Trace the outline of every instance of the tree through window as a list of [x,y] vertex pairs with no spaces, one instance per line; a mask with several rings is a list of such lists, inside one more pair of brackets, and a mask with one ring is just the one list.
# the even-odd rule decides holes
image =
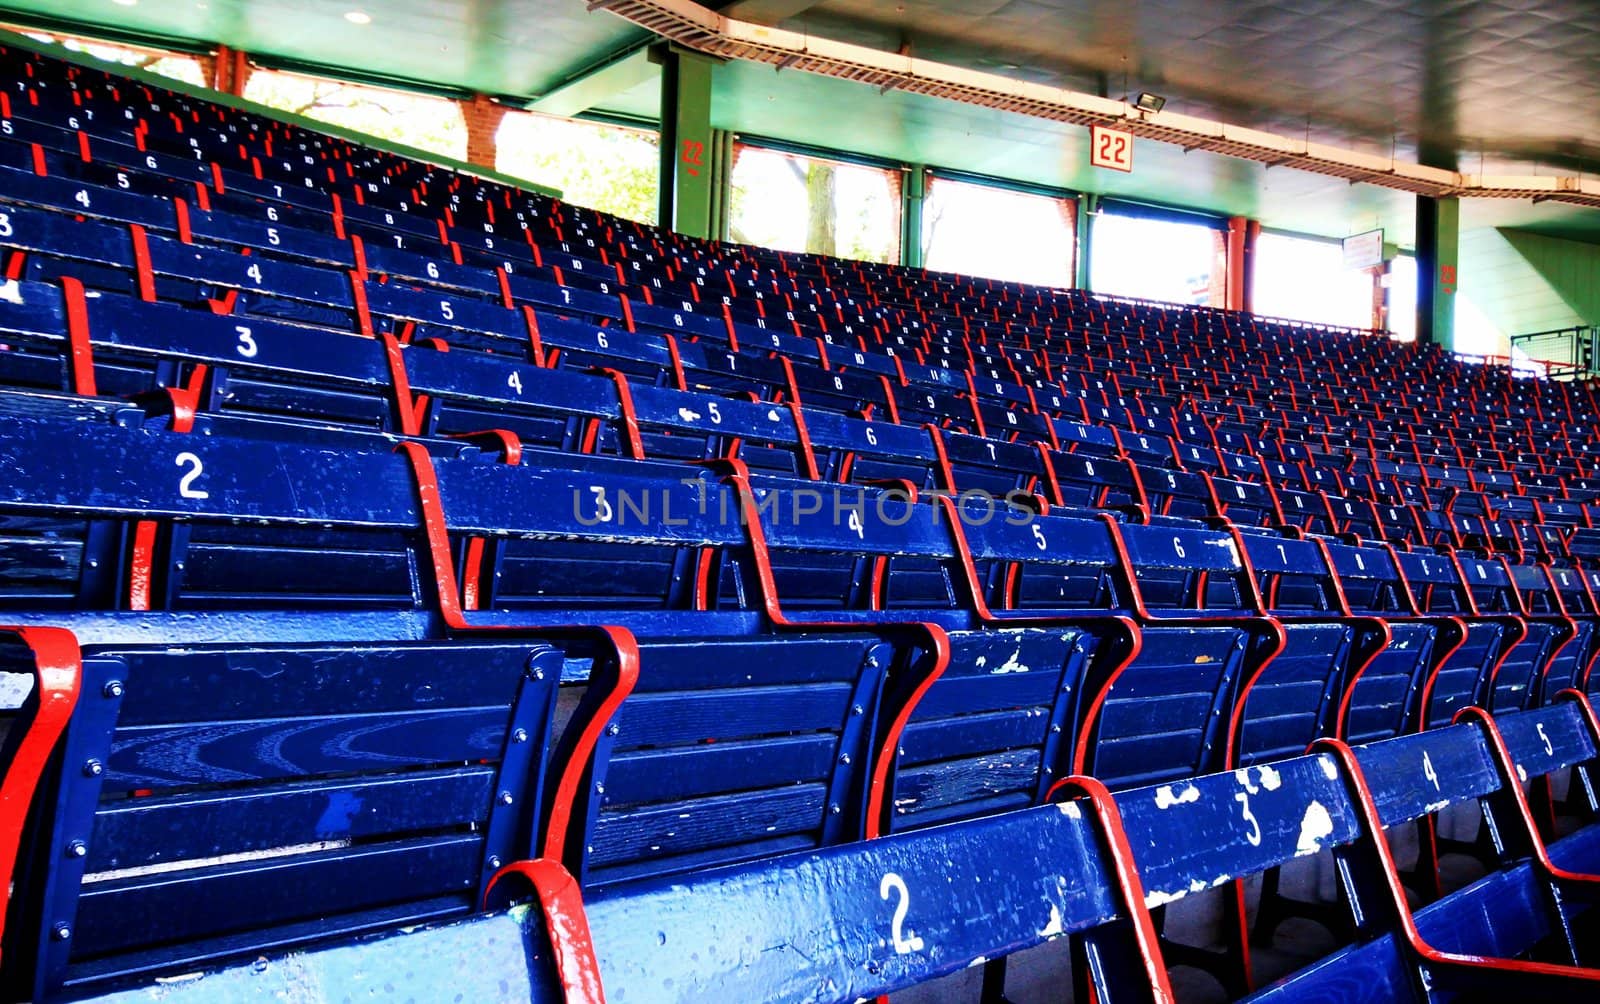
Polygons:
[[898,171],[797,155],[741,143],[735,144],[733,169],[730,173],[729,237],[733,242],[875,262],[899,261],[900,205],[900,176]]

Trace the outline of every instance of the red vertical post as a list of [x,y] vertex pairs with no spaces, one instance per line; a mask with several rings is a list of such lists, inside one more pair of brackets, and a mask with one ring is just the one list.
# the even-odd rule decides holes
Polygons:
[[1259,223],[1242,217],[1230,217],[1227,222],[1225,238],[1226,265],[1225,274],[1225,305],[1228,309],[1246,311],[1251,309],[1250,283],[1248,277],[1256,237],[1259,233]]

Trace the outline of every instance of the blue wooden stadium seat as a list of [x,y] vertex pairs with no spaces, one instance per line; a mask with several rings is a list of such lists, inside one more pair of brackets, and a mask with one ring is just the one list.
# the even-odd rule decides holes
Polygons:
[[[1555,921],[1539,895],[1516,895],[1517,888],[1536,889],[1539,879],[1526,870],[1500,872],[1411,916],[1379,826],[1396,825],[1447,804],[1500,794],[1502,810],[1514,785],[1501,774],[1491,747],[1477,727],[1462,726],[1386,741],[1353,752],[1340,745],[1330,754],[1224,775],[1160,789],[1148,808],[1128,794],[1121,803],[1127,826],[1137,833],[1146,812],[1165,812],[1162,825],[1202,828],[1214,839],[1175,853],[1158,841],[1159,851],[1139,863],[1149,898],[1186,896],[1185,876],[1210,870],[1186,859],[1200,856],[1219,866],[1223,881],[1258,868],[1250,862],[1263,859],[1272,865],[1330,848],[1342,859],[1341,885],[1361,920],[1356,943],[1267,988],[1250,1000],[1342,999],[1353,977],[1362,999],[1393,1000],[1434,999],[1423,987],[1439,993],[1473,991],[1484,986],[1565,987],[1568,992],[1600,978],[1600,973],[1564,966],[1505,961],[1530,950]],[[1474,923],[1491,902],[1499,906],[1505,920],[1491,925]],[[1528,837],[1526,824],[1505,820]],[[1286,797],[1292,809],[1275,806]],[[1411,973],[1425,973],[1421,985]]]
[[1417,727],[1420,696],[1435,664],[1435,647],[1459,635],[1460,627],[1453,621],[1420,617],[1394,551],[1387,547],[1363,546],[1324,542],[1346,603],[1355,615],[1377,619],[1389,640],[1348,680],[1341,702],[1336,735],[1357,743],[1397,735]]
[[1503,559],[1491,560],[1458,553],[1457,558],[1463,578],[1471,590],[1474,607],[1480,616],[1503,626],[1505,648],[1487,683],[1488,690],[1479,702],[1489,710],[1498,712],[1524,709],[1538,701],[1542,693],[1550,661],[1567,633],[1565,623],[1556,620],[1528,617],[1519,590],[1514,586],[1510,567]]
[[[1278,895],[1280,865],[1335,846],[1353,914],[1330,925],[1356,942],[1263,995],[1338,997],[1340,979],[1395,1000],[1489,988],[1587,987],[1589,871],[1600,870],[1600,828],[1554,819],[1560,774],[1571,775],[1564,809],[1592,820],[1596,726],[1576,691],[1597,693],[1596,438],[1588,388],[1517,380],[1351,332],[689,239],[17,49],[0,91],[0,545],[1,671],[31,681],[0,749],[6,803],[32,805],[0,822],[0,862],[14,879],[4,936],[8,994],[49,1000],[287,951],[337,987],[413,946],[493,958],[451,992],[506,978],[532,1000],[581,984],[564,927],[550,937],[534,909],[479,914],[489,874],[518,858],[559,920],[588,916],[606,989],[652,997],[875,996],[1073,932],[1080,993],[1110,1000],[1166,993],[1159,946],[1179,965],[1207,958],[1156,936],[1166,902],[1227,884],[1226,938],[1244,947],[1242,877],[1265,874],[1256,937],[1296,910],[1329,920],[1339,904],[1296,905]],[[853,933],[793,931],[797,952],[746,953],[739,941],[813,916],[766,899],[785,867],[812,871]],[[1476,847],[1488,877],[1444,896],[1433,815],[1481,800],[1490,821]],[[1378,831],[1421,820],[1417,888],[1434,901],[1412,915]],[[1060,777],[1091,771],[1122,794],[1132,845],[1106,798],[1038,809]],[[963,885],[928,883],[966,864],[1017,909],[984,914]],[[1028,905],[1028,883],[1058,872],[1077,883],[1053,922]],[[270,986],[287,969],[206,975],[194,991]],[[1000,840],[1032,853],[983,857]]]
[[[327,986],[350,986],[404,945],[409,954],[464,950],[503,969],[527,999],[590,1000],[592,994],[697,999],[708,994],[844,1001],[900,988],[1069,932],[1084,935],[1078,980],[1093,980],[1097,1000],[1170,993],[1146,910],[1218,884],[1330,849],[1343,861],[1342,882],[1363,917],[1357,942],[1261,990],[1251,1000],[1346,999],[1420,1000],[1496,986],[1507,992],[1578,992],[1600,980],[1600,973],[1566,964],[1515,959],[1561,925],[1535,892],[1549,880],[1577,890],[1585,880],[1542,873],[1538,864],[1513,865],[1413,914],[1405,900],[1380,828],[1432,810],[1442,802],[1490,799],[1502,813],[1517,792],[1507,773],[1514,760],[1537,767],[1592,760],[1596,748],[1576,704],[1515,718],[1528,729],[1495,733],[1490,725],[1461,725],[1352,750],[1336,743],[1315,755],[1123,792],[1114,799],[1090,786],[1093,799],[917,831],[843,848],[712,870],[692,878],[627,884],[580,899],[574,882],[553,862],[518,863],[501,880],[509,892],[520,878],[536,894],[539,910],[495,914],[366,943],[364,954],[345,946],[213,973],[169,989],[169,994],[242,993],[279,987],[290,974],[314,973]],[[1093,923],[1048,895],[1037,919],[1023,904],[974,911],[946,901],[938,890],[986,886],[985,902],[1005,904],[1043,874],[1080,891],[1070,902],[1095,905]],[[859,919],[866,954],[835,962],[852,943],[835,924],[809,925],[812,908]],[[759,946],[777,940],[806,950],[797,953],[748,950],[742,930]],[[1507,919],[1492,927],[1477,921],[1492,901]],[[419,979],[460,979],[449,967],[425,967]],[[669,931],[638,919],[653,915],[679,918]],[[927,877],[924,854],[932,854],[939,880],[924,891]],[[1045,865],[1033,853],[1044,849],[1067,856]],[[1508,838],[1533,832],[1509,817]],[[1078,880],[1059,878],[1070,861]],[[1091,811],[1100,822],[1084,829]]]
[[[414,967],[412,992],[424,994],[468,992],[538,1001],[609,999],[688,1001],[712,998],[849,1002],[915,986],[992,957],[1073,935],[1099,964],[1082,985],[1107,1002],[1170,1000],[1137,880],[1124,870],[1129,854],[1112,803],[1101,788],[1089,799],[837,848],[700,873],[686,880],[645,882],[581,899],[570,877],[551,862],[528,862],[502,880],[506,892],[523,882],[537,891],[540,909],[519,908],[460,923],[211,974],[172,989],[176,996],[269,994],[306,975],[330,993],[361,986],[379,968],[406,957],[472,958],[475,966],[459,973]],[[638,920],[668,912],[681,918],[668,931]],[[547,940],[551,929],[561,932],[555,946]]]
[[553,790],[554,708],[563,655],[546,643],[505,641],[488,643],[247,644],[135,648],[103,644],[83,653],[78,704],[61,746],[61,781],[48,797],[6,918],[22,958],[37,958],[32,996],[43,997],[133,974],[170,969],[275,946],[445,918],[471,911],[495,867],[525,849]]
[[1360,674],[1388,644],[1390,633],[1381,621],[1356,616],[1347,603],[1325,546],[1320,541],[1281,539],[1252,533],[1237,537],[1257,583],[1265,613],[1276,621],[1283,634],[1278,652],[1255,675],[1241,681],[1228,733],[1227,754],[1229,766],[1279,759],[1302,752],[1314,739],[1337,734],[1341,700],[1353,676]]
[[1435,553],[1401,551],[1395,557],[1420,612],[1428,615],[1441,625],[1454,624],[1453,637],[1442,647],[1437,661],[1422,689],[1415,728],[1427,728],[1449,721],[1460,708],[1485,701],[1485,689],[1505,649],[1505,623],[1478,618],[1470,589],[1462,578],[1461,568],[1453,558]]

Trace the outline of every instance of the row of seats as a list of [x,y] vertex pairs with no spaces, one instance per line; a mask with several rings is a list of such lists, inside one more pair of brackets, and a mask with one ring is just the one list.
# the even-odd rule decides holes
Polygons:
[[[1309,755],[1186,782],[1111,793],[1093,778],[1066,777],[1053,792],[1059,803],[813,853],[802,853],[589,894],[555,861],[512,865],[491,885],[490,899],[531,895],[538,908],[494,913],[414,933],[220,971],[172,989],[174,1001],[292,994],[309,983],[331,995],[363,996],[385,973],[404,971],[414,995],[546,1001],[864,1000],[983,964],[990,958],[1070,936],[1074,938],[1077,998],[1117,1002],[1174,1000],[1151,909],[1326,851],[1340,863],[1341,891],[1362,940],[1248,998],[1253,1001],[1355,1000],[1374,1001],[1481,1000],[1528,992],[1545,999],[1585,999],[1600,985],[1590,938],[1583,939],[1598,878],[1594,827],[1546,845],[1520,786],[1520,777],[1596,766],[1596,723],[1586,704],[1576,700],[1502,721],[1477,712],[1458,725],[1354,748],[1322,739]],[[1382,831],[1452,805],[1482,800],[1493,823],[1505,869],[1416,911],[1410,906]]]
[[[786,998],[822,983],[855,1000],[1074,932],[1102,986],[1163,992],[1161,957],[1193,959],[1142,912],[1293,858],[1243,852],[1310,820],[1382,854],[1345,753],[1294,761],[1311,742],[1474,744],[1480,767],[1449,797],[1394,811],[1429,835],[1413,886],[1439,894],[1431,817],[1452,805],[1507,798],[1491,744],[1451,720],[1488,708],[1509,736],[1562,734],[1580,753],[1529,771],[1541,778],[1593,758],[1586,699],[1600,645],[1600,569],[1591,570],[1595,401],[1586,387],[1525,380],[1352,332],[694,241],[11,48],[17,72],[0,86],[0,433],[0,594],[8,675],[23,678],[5,760],[0,855],[10,877],[0,980],[16,999],[74,998],[293,949],[311,967],[375,964],[409,936],[472,960],[494,997],[557,994],[543,972],[553,950],[569,1000],[599,986],[569,884],[583,889],[611,996]],[[1071,858],[1007,860],[1019,891],[1057,870],[1077,894],[1031,934],[1006,934],[1004,900],[949,889],[973,921],[960,950],[926,952],[932,927],[808,936],[709,976],[692,966],[738,940],[688,919],[739,914],[775,944],[784,920],[730,892],[774,889],[775,874],[884,869],[882,854],[975,863],[1003,837]],[[1161,811],[1194,805],[1248,828],[1214,860],[1136,864],[1115,816],[1149,797]],[[533,912],[481,912],[505,875],[533,877],[555,933],[547,946]],[[1529,911],[1486,954],[1525,955],[1555,920]],[[1037,807],[1066,776],[1095,793],[1092,816]],[[1527,883],[1531,842],[1498,848],[1490,883]],[[907,865],[870,890],[879,911],[925,893]],[[1452,918],[1501,894],[1461,890],[1418,915]],[[1243,938],[1216,969],[1237,993],[1252,985]],[[1173,812],[1174,831],[1133,839],[1179,858],[1174,835],[1210,827]],[[1311,783],[1338,756],[1346,802]],[[1134,953],[1095,932],[1114,917],[1132,926]],[[898,964],[854,963],[867,943],[891,947]],[[193,985],[212,995],[241,977],[226,970]],[[1287,815],[1251,801],[1281,788]],[[1468,754],[1419,745],[1427,764]]]
[[[79,189],[72,193],[72,197],[76,198],[78,197],[82,197],[84,201],[91,201],[91,203],[102,203],[104,200],[104,198],[99,198],[99,200],[91,200],[85,192],[84,194],[82,189]],[[70,139],[70,134],[65,133],[62,130],[61,139],[58,140],[63,145],[69,145]],[[122,179],[124,185],[126,183],[126,178],[129,175],[120,171],[114,171],[115,174]],[[691,284],[685,287],[690,289],[690,293],[694,293],[697,289],[701,288],[701,286]],[[819,313],[815,316],[820,319],[826,317],[826,313]],[[334,222],[338,223],[342,218],[342,210],[341,212],[341,216],[334,217]],[[389,217],[390,221],[394,221],[394,214],[390,213],[386,215]],[[395,237],[403,243],[404,238],[400,235],[395,235]],[[297,240],[293,242],[297,245],[301,245],[305,241]],[[459,245],[454,246],[454,251],[459,254]],[[531,230],[526,230],[522,233],[526,238],[526,233],[531,233]],[[642,288],[647,290],[650,289],[650,285],[647,284]],[[621,262],[616,262],[616,265],[618,265],[618,269],[621,270]],[[1113,373],[1109,375],[1114,379],[1117,374]],[[813,303],[813,313],[816,312],[816,308]],[[277,209],[274,209],[274,214],[278,214]],[[18,177],[18,181],[21,182],[22,181],[21,177]],[[639,262],[632,262],[632,264],[637,265]],[[336,229],[342,229],[342,227],[338,227],[336,224]],[[445,246],[451,246],[447,242]],[[603,250],[599,252],[603,255]],[[218,195],[218,198],[221,198],[221,195]],[[150,157],[150,155],[146,155],[146,157]],[[194,184],[198,184],[198,182],[194,182]],[[434,246],[438,246],[436,242]],[[1122,336],[1124,340],[1126,336]],[[1070,324],[1070,317],[1069,319],[1069,326]],[[659,281],[659,278],[655,281]]]
[[[138,277],[125,274],[110,284],[152,298],[163,275],[226,288],[223,297],[204,301],[214,309],[239,310],[238,289],[247,294],[264,286],[298,301],[303,312],[310,304],[344,300],[346,316],[367,305],[353,302],[369,292],[363,285],[345,293],[346,275],[291,269],[260,256],[246,263],[197,250],[191,254],[182,242],[148,236],[138,223],[127,234],[108,227],[92,233],[85,227],[62,229],[46,217],[24,215],[9,223],[20,246],[35,248],[44,253],[63,251],[121,267],[126,272],[138,271]],[[695,330],[694,338],[734,338],[728,345],[737,344],[736,327],[730,319],[723,323],[686,310],[666,311],[659,319],[646,312],[658,309],[642,303],[632,310],[625,295],[607,301],[585,300],[586,291],[563,286],[501,275],[504,306],[517,302],[560,310],[576,304],[604,323],[624,319],[634,328],[633,317],[644,313],[639,325],[665,332]],[[1220,444],[1218,429],[1203,422],[1152,419],[1141,404],[1138,415],[1120,404],[1115,410],[1103,404],[1092,407],[1081,399],[1075,403],[1078,420],[1093,420],[1160,438],[1188,436],[1191,452],[1181,459],[1194,459],[1194,448],[1218,450],[1222,454],[1208,462],[1215,467],[1249,469],[1248,455],[1237,450],[1256,451],[1247,438],[1224,429],[1219,433],[1235,451],[1231,458]],[[526,327],[501,318],[481,299],[464,304],[448,297],[432,300],[412,293],[397,300],[392,292],[382,300],[392,316],[376,318],[380,328],[386,323],[397,326],[439,325],[439,336],[460,337],[486,328],[490,331],[514,330],[519,341],[527,340]],[[1437,486],[1526,491],[1514,476],[1502,483],[1492,471],[1478,471],[1381,460],[1366,457],[1378,472],[1392,471]],[[857,352],[866,380],[854,379],[849,393],[860,407],[875,407],[900,421],[894,385],[885,386],[891,376],[903,377],[904,364],[892,364],[890,357],[877,357]],[[947,422],[953,420],[971,422],[981,428],[985,420],[983,411],[970,403],[931,400],[925,417]],[[229,227],[208,236],[242,241],[245,249],[271,252],[274,240],[282,244],[285,234],[277,227],[267,227],[268,236],[256,239]],[[1009,388],[997,383],[995,393],[1027,398],[1033,410],[1063,410],[1067,407],[1060,398],[1063,388],[1038,387],[1056,399],[1041,406],[1034,390],[1026,386]],[[764,334],[776,349],[814,363],[826,358],[826,342],[814,348],[776,334]],[[683,362],[673,363],[665,348],[656,376],[664,369],[681,382],[683,373],[720,365],[716,358],[697,362],[692,352],[688,371],[682,371]],[[439,274],[440,263],[411,256],[411,266],[400,266],[402,274]],[[75,210],[78,197],[95,205],[100,197],[89,197],[80,190],[59,193],[59,209]],[[337,264],[366,266],[359,241],[343,246],[343,260]],[[20,256],[14,256],[10,268],[20,273],[49,274],[49,261],[21,264]],[[913,373],[910,379],[946,386],[951,375],[941,370],[923,374]],[[840,364],[829,383],[835,391],[844,390],[849,363]],[[291,309],[281,304],[256,308],[247,300],[242,313],[259,310],[271,313]],[[899,391],[907,409],[921,407],[916,391]],[[1284,443],[1275,444],[1279,459],[1306,460],[1304,453],[1285,454]],[[486,296],[495,286],[494,278],[486,278],[475,292]],[[348,327],[374,323],[369,309],[364,316],[348,321]],[[990,414],[990,423],[1010,421],[999,415]],[[1372,428],[1369,437],[1391,431]],[[448,324],[464,311],[466,315],[454,324]],[[1006,433],[1022,432],[1007,424]],[[1338,464],[1347,468],[1354,459]],[[756,345],[766,345],[758,336]],[[1556,485],[1538,485],[1552,490]]]

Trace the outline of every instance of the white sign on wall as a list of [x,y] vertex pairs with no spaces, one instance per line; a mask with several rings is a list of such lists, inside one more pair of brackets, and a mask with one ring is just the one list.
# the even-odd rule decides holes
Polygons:
[[1343,238],[1342,244],[1343,260],[1346,269],[1355,270],[1373,268],[1381,265],[1383,261],[1384,239],[1384,231],[1382,228]]

